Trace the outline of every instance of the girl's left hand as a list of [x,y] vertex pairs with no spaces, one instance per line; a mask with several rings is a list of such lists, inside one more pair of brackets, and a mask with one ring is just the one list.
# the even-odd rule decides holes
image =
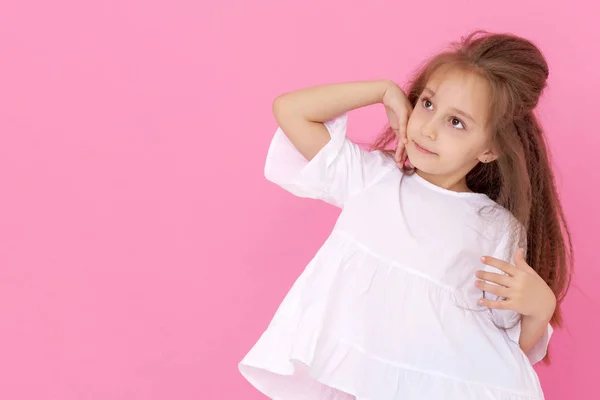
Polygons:
[[[507,274],[506,275],[478,270],[475,275],[478,279],[475,284],[481,290],[501,297],[506,300],[491,300],[483,298],[479,301],[484,306],[494,309],[504,309],[511,310],[526,316],[530,316],[540,320],[549,321],[554,313],[556,305],[556,297],[544,280],[525,262],[523,249],[519,249],[514,258],[515,265],[490,257],[482,257],[482,263],[495,267]],[[495,285],[487,282],[495,283]]]

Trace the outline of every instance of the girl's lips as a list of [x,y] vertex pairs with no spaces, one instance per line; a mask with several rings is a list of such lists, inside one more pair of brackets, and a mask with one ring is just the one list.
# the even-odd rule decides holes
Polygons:
[[416,148],[423,153],[433,155],[437,154],[433,152],[432,152],[425,148],[421,146],[416,142],[414,142]]

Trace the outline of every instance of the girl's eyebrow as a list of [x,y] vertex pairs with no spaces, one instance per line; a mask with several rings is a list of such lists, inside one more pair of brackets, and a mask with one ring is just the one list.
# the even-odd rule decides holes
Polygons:
[[[475,119],[468,113],[455,107],[453,107],[449,108],[457,114],[461,115],[466,118],[471,120],[472,122],[476,123]],[[427,88],[424,88],[423,92],[429,92],[429,97],[433,98],[435,95],[435,90],[434,92],[431,88],[425,87]]]
[[454,107],[449,108],[457,114],[461,115],[466,118],[471,120],[474,123],[476,123],[475,119],[469,114],[467,113],[466,112]]

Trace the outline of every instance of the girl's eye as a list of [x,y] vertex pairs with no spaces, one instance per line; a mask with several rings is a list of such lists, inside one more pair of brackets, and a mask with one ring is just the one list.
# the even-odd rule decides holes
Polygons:
[[427,109],[432,109],[433,105],[431,101],[430,100],[425,98],[422,101],[423,106]]
[[451,122],[452,126],[458,129],[463,129],[465,128],[462,122],[457,118],[454,117],[450,119],[450,124]]

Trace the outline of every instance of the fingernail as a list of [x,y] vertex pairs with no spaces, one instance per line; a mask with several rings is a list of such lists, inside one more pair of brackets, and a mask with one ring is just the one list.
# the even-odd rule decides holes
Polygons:
[[484,256],[482,256],[480,260],[482,261],[480,262],[485,262],[486,261],[486,257]]
[[484,299],[480,299],[478,302],[479,304],[484,305],[485,304],[485,300]]

